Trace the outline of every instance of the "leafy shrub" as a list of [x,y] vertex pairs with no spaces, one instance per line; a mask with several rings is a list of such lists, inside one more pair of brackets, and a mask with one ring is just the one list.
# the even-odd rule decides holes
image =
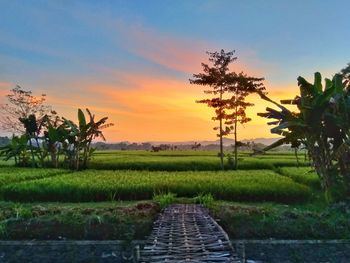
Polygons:
[[2,238],[6,237],[7,233],[7,226],[6,222],[0,222],[0,238]]
[[177,195],[169,192],[165,194],[158,194],[153,196],[153,200],[159,203],[162,209],[171,204],[174,203],[176,196]]
[[199,194],[198,196],[194,197],[194,202],[198,204],[201,204],[209,208],[212,208],[214,205],[214,200],[215,202],[213,195],[209,193],[207,194]]
[[16,204],[14,205],[15,217],[17,219],[23,219],[32,217],[32,212],[30,208],[22,206],[21,204]]

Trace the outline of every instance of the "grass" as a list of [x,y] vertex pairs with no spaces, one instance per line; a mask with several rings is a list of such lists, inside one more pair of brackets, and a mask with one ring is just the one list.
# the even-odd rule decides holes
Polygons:
[[29,168],[7,167],[1,167],[0,170],[0,187],[11,183],[24,181],[49,177],[69,173],[69,171],[61,169],[37,169]]
[[[106,239],[143,239],[150,234],[152,223],[161,208],[152,201],[117,201],[119,202],[79,203],[24,203],[0,202],[0,239],[93,239],[97,240]],[[266,239],[270,238],[283,239],[350,239],[350,204],[340,203],[330,206],[315,203],[297,204],[289,205],[263,202],[259,203],[217,201],[210,199],[211,213],[219,222],[232,239]],[[197,198],[190,199],[178,198],[170,200],[172,202],[189,203],[198,202]]]
[[159,204],[162,209],[171,204],[175,202],[176,196],[175,194],[168,192],[170,193],[162,194],[158,194],[153,196],[153,200]]
[[217,207],[214,211],[214,217],[220,219],[220,223],[228,234],[233,239],[265,239],[269,238],[284,239],[350,239],[350,204],[342,203],[331,206],[326,206],[317,204],[299,205],[283,205],[264,203],[247,204],[239,203],[218,202]]
[[[106,152],[97,152],[94,157],[89,166],[91,169],[114,170],[138,170],[161,171],[214,171],[221,170],[219,159],[216,151],[164,151],[160,152],[134,151],[108,151]],[[296,166],[297,162],[293,155],[285,153],[286,154],[269,154],[251,157],[246,153],[241,153],[239,157],[239,169],[247,170],[268,169],[274,169],[275,167],[286,166]],[[231,169],[226,158],[225,161],[225,165],[226,169]],[[301,161],[300,162],[302,166],[307,166],[309,162]]]
[[[97,153],[91,164],[92,170],[71,173],[66,170],[48,169],[16,168],[0,160],[0,198],[11,201],[0,201],[0,239],[125,239],[141,239],[148,235],[161,206],[174,202],[189,203],[200,203],[209,207],[213,215],[225,229],[232,239],[267,238],[298,239],[350,239],[350,204],[342,203],[330,206],[325,203],[318,178],[305,161],[301,160],[302,167],[298,168],[293,153],[269,153],[252,157],[244,152],[239,154],[240,162],[238,171],[228,170],[222,173],[216,151],[164,151],[155,153],[144,151],[106,151]],[[225,157],[226,168],[230,167]],[[154,198],[154,201],[143,201]]]
[[96,240],[113,239],[121,239],[128,240],[145,238],[149,233],[152,227],[152,224],[159,211],[159,206],[151,201],[146,202],[114,202],[92,203],[77,204],[65,203],[24,203],[0,202],[0,239],[14,239],[18,240],[25,239],[37,239],[41,240],[50,239],[92,239]]
[[317,174],[315,173],[311,167],[279,167],[275,170],[282,175],[289,177],[294,180],[294,181],[299,183],[304,184],[315,189],[321,189],[320,179],[319,178]]
[[209,193],[210,194],[200,194],[197,196],[193,198],[193,200],[196,204],[200,204],[203,205],[208,208],[213,208],[214,206],[215,201],[213,196]]
[[212,194],[215,199],[242,201],[271,201],[287,203],[306,201],[311,195],[311,190],[306,186],[293,182],[291,178],[281,176],[269,170],[258,170],[223,172],[214,172],[210,171],[200,172],[189,171],[185,172],[161,172],[139,171],[117,171],[95,170],[87,170],[85,171],[32,181],[25,181],[4,186],[0,189],[2,197],[6,200],[19,201],[47,201],[76,202],[118,200],[144,200],[151,199],[154,194],[170,192],[180,197],[193,197],[199,194]]

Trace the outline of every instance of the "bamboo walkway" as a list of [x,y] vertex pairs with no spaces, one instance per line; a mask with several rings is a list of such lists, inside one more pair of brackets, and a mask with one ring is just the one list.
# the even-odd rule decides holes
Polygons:
[[200,205],[170,205],[161,213],[157,221],[155,222],[153,230],[144,247],[141,252],[141,256],[139,262],[146,263],[156,263],[160,262],[175,263],[180,263],[184,262],[189,263],[214,263],[221,262],[238,263],[242,262],[238,258],[232,246],[226,233],[208,213],[207,209]]

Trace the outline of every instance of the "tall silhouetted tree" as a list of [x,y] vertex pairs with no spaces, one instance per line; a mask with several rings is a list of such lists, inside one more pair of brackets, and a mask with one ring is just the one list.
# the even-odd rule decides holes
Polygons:
[[219,126],[213,128],[219,131],[217,135],[220,139],[220,158],[222,170],[224,169],[223,156],[223,137],[229,135],[233,130],[235,138],[235,168],[237,168],[237,124],[239,123],[243,124],[251,120],[246,116],[245,109],[254,104],[244,101],[248,95],[255,92],[263,92],[265,89],[262,83],[263,78],[258,78],[250,77],[243,73],[230,72],[229,65],[238,58],[233,56],[234,51],[226,53],[223,49],[219,52],[208,52],[210,65],[202,63],[203,73],[193,74],[193,79],[189,80],[191,84],[203,85],[210,87],[204,93],[213,95],[213,98],[195,101],[198,103],[203,103],[215,109],[216,114],[212,119],[219,122]]
[[224,124],[224,110],[226,102],[223,97],[224,93],[226,92],[229,85],[230,74],[229,69],[230,64],[238,58],[233,56],[234,52],[225,52],[222,49],[221,52],[208,52],[210,65],[202,63],[203,73],[193,74],[193,79],[189,80],[191,84],[201,85],[210,87],[206,91],[205,89],[204,93],[213,95],[213,98],[200,100],[196,101],[198,103],[202,103],[206,104],[210,107],[214,108],[216,115],[212,119],[219,122],[219,126],[214,128],[214,130],[219,130],[217,135],[220,140],[220,154],[221,168],[224,169],[223,156],[223,136],[228,132],[230,128]]

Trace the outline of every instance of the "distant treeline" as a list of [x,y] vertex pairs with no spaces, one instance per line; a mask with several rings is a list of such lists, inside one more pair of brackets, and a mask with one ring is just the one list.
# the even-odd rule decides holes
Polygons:
[[[95,142],[97,143],[93,143],[93,147],[97,150],[142,150],[151,151],[174,150],[205,150],[209,151],[214,150],[219,150],[219,144],[210,144],[202,145],[198,143],[192,144],[166,144],[142,143],[131,143],[127,142],[113,143]],[[267,146],[261,143],[251,143],[245,144],[240,146],[240,150],[247,150],[249,151],[254,149],[258,150],[263,149]],[[7,137],[0,137],[0,147],[10,144],[10,139]],[[286,145],[285,146],[281,146],[271,151],[289,151],[291,150],[290,146]],[[224,146],[224,150],[229,151],[233,149],[233,144],[228,146]]]
[[[97,150],[145,150],[149,151],[176,150],[208,150],[206,151],[214,150],[219,150],[220,146],[219,144],[209,144],[205,145],[195,144],[163,144],[141,143],[128,143],[130,142],[111,143],[98,142],[93,144],[93,147]],[[245,144],[240,146],[240,150],[245,150],[252,151],[253,149],[260,150],[264,149],[267,145],[260,143],[251,143],[249,144]],[[289,151],[291,150],[290,146],[286,145],[287,146],[281,146],[273,150],[275,151]],[[229,151],[233,149],[234,145],[230,145],[228,146],[224,146],[224,150]]]

